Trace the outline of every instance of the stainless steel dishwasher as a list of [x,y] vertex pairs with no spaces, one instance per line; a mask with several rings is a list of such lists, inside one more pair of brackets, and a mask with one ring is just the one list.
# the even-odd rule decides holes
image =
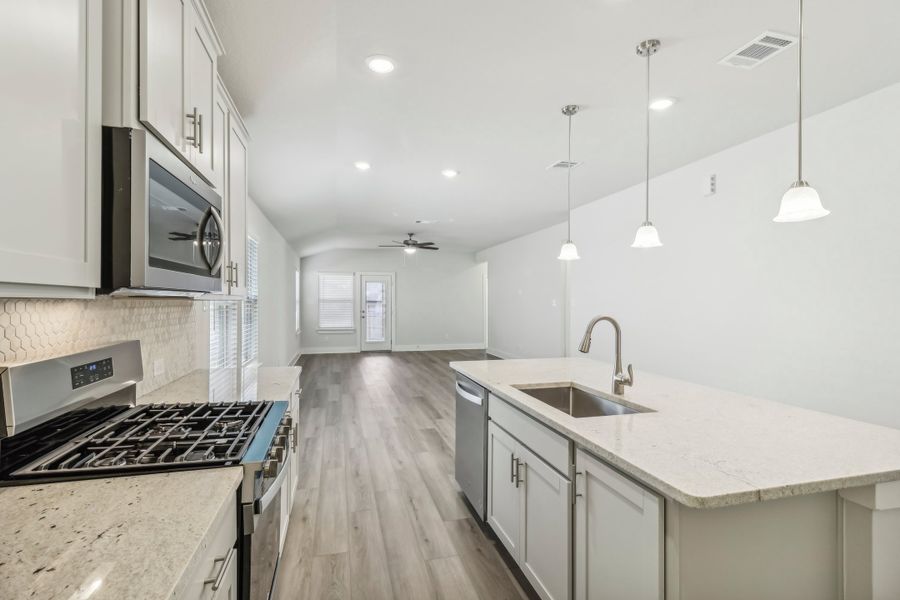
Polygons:
[[464,376],[457,374],[456,387],[455,477],[468,501],[480,519],[484,521],[486,514],[487,456],[487,407],[488,397],[487,390]]

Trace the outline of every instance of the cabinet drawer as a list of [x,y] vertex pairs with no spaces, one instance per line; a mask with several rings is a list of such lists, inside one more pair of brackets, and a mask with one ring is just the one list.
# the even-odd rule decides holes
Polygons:
[[530,449],[547,463],[562,474],[568,476],[571,462],[571,441],[557,433],[495,395],[490,393],[488,410],[490,419]]
[[[185,572],[182,589],[184,598],[207,600],[215,597],[218,590],[230,586],[231,582],[227,581],[228,574],[236,572],[230,566],[238,560],[236,548],[237,532],[237,505],[236,500],[229,502],[216,518],[207,535]],[[218,580],[219,586],[213,589]]]

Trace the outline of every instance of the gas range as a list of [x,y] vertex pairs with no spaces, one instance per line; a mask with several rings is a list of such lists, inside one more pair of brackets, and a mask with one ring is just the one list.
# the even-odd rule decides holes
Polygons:
[[290,481],[290,459],[298,434],[286,401],[136,405],[136,384],[143,378],[140,342],[130,341],[63,357],[0,368],[0,486],[24,485],[67,480],[133,475],[189,469],[242,466],[244,475],[240,489],[236,491],[240,597],[245,600],[268,599],[278,564],[282,486]]

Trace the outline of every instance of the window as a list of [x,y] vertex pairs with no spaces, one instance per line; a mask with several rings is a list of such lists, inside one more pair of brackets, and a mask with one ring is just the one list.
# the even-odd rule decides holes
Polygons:
[[238,303],[230,301],[209,302],[210,324],[210,370],[237,367],[237,311]]
[[299,334],[301,330],[301,284],[300,269],[296,268],[294,275],[294,279],[295,323],[295,331]]
[[350,273],[319,273],[318,305],[319,309],[318,325],[319,329],[332,330],[344,330],[353,329],[354,325],[353,313],[354,303],[354,275]]
[[259,242],[251,237],[247,237],[247,270],[246,278],[247,288],[247,295],[243,303],[242,352],[242,364],[247,364],[258,359],[259,349]]

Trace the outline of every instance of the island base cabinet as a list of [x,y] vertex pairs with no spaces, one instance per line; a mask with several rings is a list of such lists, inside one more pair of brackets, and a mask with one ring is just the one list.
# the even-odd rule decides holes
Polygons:
[[664,591],[664,525],[664,499],[620,474],[580,448],[576,451],[575,570],[575,600],[662,600]]
[[492,421],[489,425],[488,523],[509,553],[519,566],[540,597],[545,600],[567,600],[571,598],[571,482]]

